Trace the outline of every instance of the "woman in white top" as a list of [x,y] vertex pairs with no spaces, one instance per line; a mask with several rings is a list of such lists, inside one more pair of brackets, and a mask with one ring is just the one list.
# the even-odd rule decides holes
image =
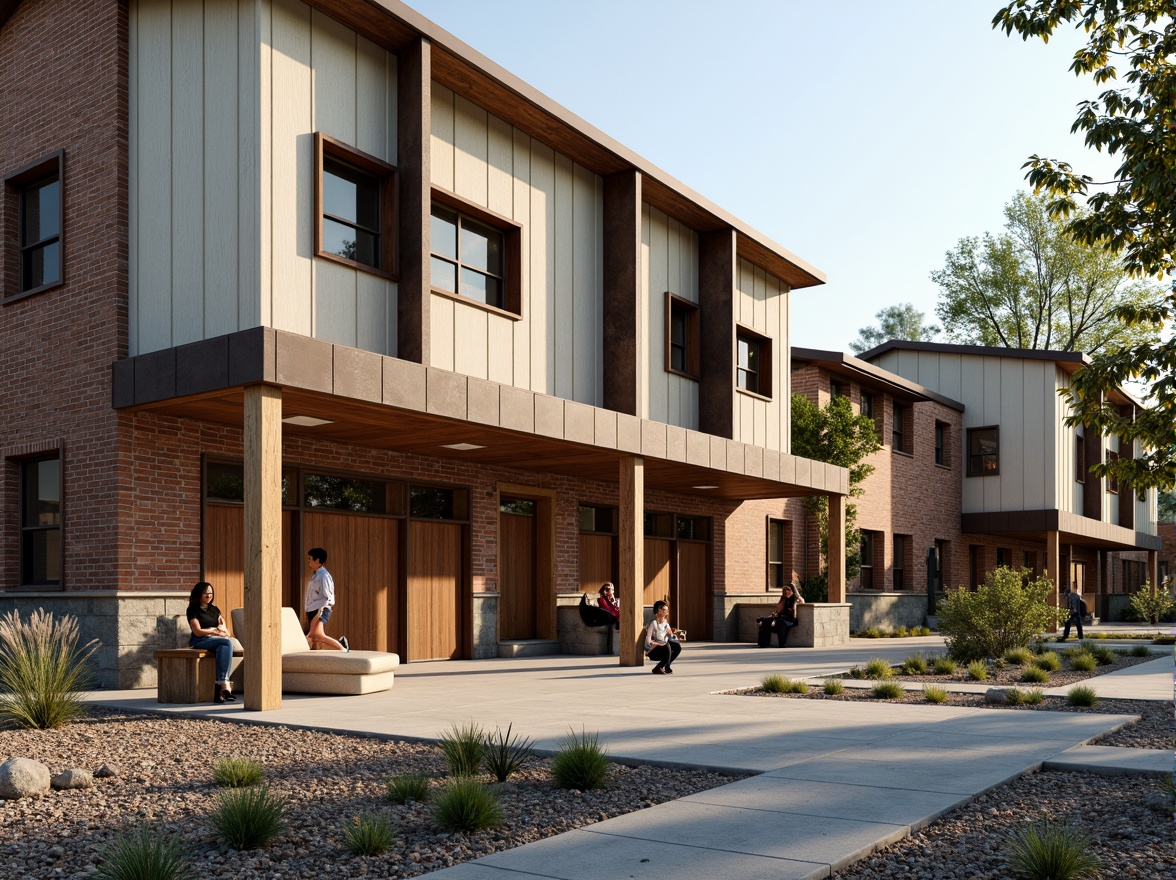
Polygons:
[[673,674],[671,664],[681,651],[681,646],[677,631],[673,630],[668,620],[669,604],[660,600],[653,605],[655,617],[647,629],[645,641],[645,649],[649,658],[659,662],[651,671],[654,674]]

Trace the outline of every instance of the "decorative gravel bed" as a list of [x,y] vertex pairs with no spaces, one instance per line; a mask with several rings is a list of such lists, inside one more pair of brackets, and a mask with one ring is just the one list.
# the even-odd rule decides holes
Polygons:
[[[1062,661],[1062,669],[1049,674],[1048,682],[1041,684],[1026,684],[1019,681],[1025,667],[1008,663],[1001,666],[988,665],[988,679],[981,683],[970,679],[965,665],[961,664],[955,675],[906,675],[901,673],[901,663],[895,665],[895,679],[905,682],[948,684],[958,683],[987,684],[994,686],[1011,686],[1052,688],[1071,684],[1157,659],[1162,655],[1154,654],[1147,657],[1136,657],[1118,653],[1115,663],[1095,667],[1092,671],[1080,671],[1071,669],[1068,660],[1060,656],[1066,646],[1060,645],[1055,647],[1051,645],[1049,650],[1054,650]],[[839,677],[849,680],[854,677],[848,673]],[[928,656],[936,656],[933,651]]]
[[[147,822],[165,833],[178,833],[195,866],[193,876],[289,880],[327,876],[395,878],[415,876],[717,786],[738,777],[697,770],[615,765],[611,781],[603,790],[565,791],[552,785],[547,759],[531,758],[517,777],[497,787],[506,822],[499,829],[467,835],[446,833],[433,824],[428,804],[401,806],[386,800],[385,783],[391,776],[412,771],[428,774],[439,787],[446,768],[438,750],[431,745],[291,729],[149,715],[130,715],[96,708],[88,719],[55,731],[0,730],[0,761],[16,755],[43,762],[53,774],[69,768],[95,769],[105,763],[118,770],[117,777],[95,780],[93,787],[0,803],[0,876],[21,880],[89,877],[96,872],[101,848],[120,832]],[[273,792],[287,799],[287,832],[270,847],[240,853],[219,842],[206,818],[221,790],[210,781],[216,758],[231,755],[262,762]],[[382,857],[354,857],[343,847],[343,825],[364,811],[387,811],[400,828],[396,845]]]
[[1011,876],[1007,854],[1007,842],[1011,831],[1042,819],[1070,822],[1090,836],[1090,850],[1104,863],[1099,877],[1127,880],[1170,880],[1176,876],[1176,848],[1172,817],[1174,799],[1164,780],[1134,777],[1106,777],[1074,773],[1043,772],[1030,774],[994,790],[910,836],[833,875],[838,880],[891,880],[896,877],[917,880],[1002,880]]

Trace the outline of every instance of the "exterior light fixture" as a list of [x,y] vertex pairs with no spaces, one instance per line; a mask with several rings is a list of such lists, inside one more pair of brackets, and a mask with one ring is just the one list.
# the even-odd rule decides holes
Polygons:
[[474,444],[465,442],[449,444],[443,444],[442,448],[452,449],[458,451],[468,451],[487,448],[483,445]]
[[283,423],[293,425],[304,427],[315,427],[333,423],[333,421],[307,416],[290,416],[282,419]]

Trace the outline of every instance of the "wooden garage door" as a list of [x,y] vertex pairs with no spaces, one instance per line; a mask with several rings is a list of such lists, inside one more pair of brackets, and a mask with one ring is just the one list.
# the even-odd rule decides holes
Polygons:
[[[336,604],[326,633],[335,638],[346,635],[353,649],[398,652],[398,520],[352,513],[305,512],[302,521],[305,547],[323,547],[328,555],[326,567],[334,579]],[[302,612],[307,570],[303,580],[297,611]]]
[[695,639],[709,639],[709,624],[712,617],[708,592],[708,544],[680,540],[677,544],[678,559],[677,570],[677,606],[672,615],[674,624],[688,631],[688,637]]
[[[645,583],[643,603],[649,607],[659,600],[672,601],[672,572],[671,563],[673,542],[669,540],[644,538],[644,563]],[[677,610],[671,607],[671,619],[677,621]]]
[[460,656],[462,560],[462,525],[443,522],[411,521],[409,525],[407,594],[407,657],[411,660],[434,659],[454,659]]
[[[204,579],[213,585],[215,592],[215,603],[221,610],[231,633],[231,609],[244,607],[244,509],[240,506],[208,504],[205,508],[204,541]],[[282,569],[283,603],[290,604],[288,589],[294,575],[291,559],[293,512],[282,510]]]

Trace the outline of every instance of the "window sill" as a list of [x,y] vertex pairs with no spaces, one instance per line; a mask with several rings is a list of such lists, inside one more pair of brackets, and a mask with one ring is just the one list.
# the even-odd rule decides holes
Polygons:
[[903,450],[899,449],[892,449],[892,454],[903,456],[909,458],[914,458],[913,452],[907,452]]
[[362,263],[325,251],[317,251],[315,257],[373,275],[392,282],[398,282],[398,274]]
[[700,382],[700,377],[697,375],[673,369],[667,367],[664,371],[668,374],[696,382]]
[[979,478],[1000,476],[1000,471],[992,471],[994,472],[972,473],[968,473],[966,476],[969,478]]
[[949,471],[954,470],[950,464],[946,464],[936,463],[934,467],[944,470]]
[[4,298],[2,304],[6,305],[40,294],[56,289],[64,285],[64,280],[60,280],[35,288],[8,296]]
[[477,308],[513,321],[521,321],[522,317],[520,314],[469,298],[459,294],[436,287],[430,287],[431,293],[470,306]]
[[747,396],[754,399],[766,402],[772,402],[772,397],[764,395],[760,393],[737,387],[735,390],[740,394]]

